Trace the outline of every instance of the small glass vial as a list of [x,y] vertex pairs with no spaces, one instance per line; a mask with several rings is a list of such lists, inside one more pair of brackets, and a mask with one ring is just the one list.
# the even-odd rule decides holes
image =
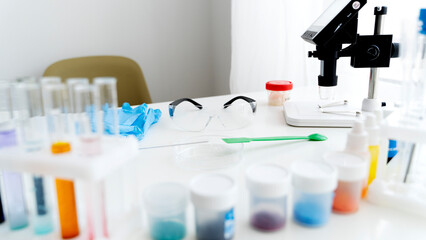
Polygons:
[[187,188],[180,184],[176,183],[169,183],[161,183],[155,184],[147,188],[144,192],[144,202],[148,216],[151,238],[155,240],[177,240],[184,239],[186,235],[186,210],[188,203],[188,192]]
[[246,182],[251,195],[250,200],[250,224],[256,229],[262,231],[275,231],[284,227],[286,221],[287,211],[287,197],[289,189],[290,177],[290,173],[284,168],[275,164],[260,164],[250,167],[246,172]]
[[268,93],[268,104],[271,106],[281,106],[283,105],[285,101],[290,99],[290,92],[293,88],[293,85],[291,81],[275,80],[271,81],[266,82],[266,89]]
[[229,240],[233,238],[235,229],[234,210],[236,199],[236,183],[231,177],[221,174],[209,173],[211,174],[204,174],[196,177],[190,182],[191,198],[195,208],[196,228],[196,239],[199,240],[211,239],[220,240]]
[[333,211],[340,213],[353,213],[358,210],[362,189],[368,174],[369,164],[367,160],[353,154],[342,152],[333,152],[325,154],[324,158],[326,162],[336,167],[338,171],[338,183],[333,204]]
[[296,223],[308,227],[318,227],[326,224],[330,218],[335,190],[337,186],[337,171],[335,167],[327,163],[319,161],[298,161],[292,165],[292,181],[294,190],[293,201],[293,217]]

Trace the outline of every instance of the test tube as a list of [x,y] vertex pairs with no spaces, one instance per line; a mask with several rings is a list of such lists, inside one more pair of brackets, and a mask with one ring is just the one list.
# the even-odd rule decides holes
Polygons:
[[[86,84],[78,84],[74,86],[73,96],[74,94],[74,102],[76,133],[80,141],[82,154],[90,156],[96,155],[101,153],[101,135],[103,131],[102,124],[100,117],[99,95],[97,89],[93,86]],[[87,191],[87,209],[88,225],[89,239],[94,239],[101,236],[108,239],[108,233],[106,221],[105,199],[104,192],[104,182],[102,181],[98,183],[89,183],[85,184]]]
[[[4,171],[3,176],[5,192],[5,197],[7,205],[7,214],[10,230],[16,230],[24,228],[28,226],[28,217],[23,190],[22,175],[19,173],[8,171]],[[6,83],[0,83],[0,148],[17,145],[16,137],[16,133],[12,117],[12,108],[10,90],[10,85]]]
[[76,134],[80,140],[81,146],[82,154],[87,155],[96,155],[101,153],[100,135],[102,132],[102,123],[100,120],[99,114],[100,110],[98,93],[96,88],[92,86],[85,84],[79,84],[74,86],[74,93],[73,91],[74,99],[74,110],[75,114],[74,117],[76,129]]
[[1,193],[0,196],[0,224],[2,224],[5,220],[3,206],[2,207]]
[[104,133],[112,135],[119,135],[118,120],[117,105],[117,89],[116,84],[117,80],[112,77],[98,77],[94,79],[94,83],[97,89],[98,89],[102,116],[101,118],[104,124]]
[[[48,123],[49,133],[51,141],[51,150],[53,154],[61,154],[71,151],[71,145],[67,139],[69,132],[67,114],[67,106],[68,106],[66,89],[64,84],[47,84],[45,88],[44,99],[45,111]],[[72,238],[79,235],[79,229],[78,222],[76,201],[73,181],[56,178],[56,183],[57,199],[62,238]]]
[[[23,146],[26,151],[35,151],[39,150],[43,147],[45,137],[44,137],[46,129],[44,126],[44,122],[42,110],[41,93],[40,85],[33,81],[32,82],[24,81],[15,86],[13,95],[14,99],[16,117],[19,126],[21,139]],[[47,194],[47,190],[45,186],[46,179],[39,175],[34,175],[33,180],[35,199],[36,210],[33,218],[33,225],[35,234],[40,235],[49,233],[53,231],[53,222],[51,206]]]
[[68,90],[69,101],[70,105],[70,113],[74,113],[75,111],[75,95],[74,90],[75,86],[80,85],[88,85],[89,83],[89,82],[88,78],[68,78],[66,81],[67,86]]

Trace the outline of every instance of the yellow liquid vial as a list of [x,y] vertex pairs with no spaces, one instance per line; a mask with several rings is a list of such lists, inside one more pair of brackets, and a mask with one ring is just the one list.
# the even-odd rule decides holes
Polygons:
[[369,146],[369,151],[371,156],[369,172],[368,179],[362,191],[362,197],[363,199],[366,195],[368,190],[368,187],[376,177],[377,166],[379,153],[379,145],[372,145],[374,146]]
[[369,146],[369,151],[371,155],[371,159],[370,168],[368,179],[368,184],[369,186],[376,177],[377,166],[379,153],[379,145],[375,145],[373,146]]

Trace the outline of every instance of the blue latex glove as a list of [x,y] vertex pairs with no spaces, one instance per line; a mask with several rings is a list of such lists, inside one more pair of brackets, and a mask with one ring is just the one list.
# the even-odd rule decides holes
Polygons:
[[[120,108],[118,111],[119,126],[120,134],[124,136],[133,135],[137,137],[139,141],[144,137],[150,126],[156,123],[160,118],[162,114],[159,109],[155,109],[148,108],[147,104],[143,104],[136,107],[132,109],[132,108],[128,103],[124,103],[121,110]],[[112,111],[107,111],[104,119],[105,129],[107,134],[112,134],[113,130],[112,128],[113,118]]]

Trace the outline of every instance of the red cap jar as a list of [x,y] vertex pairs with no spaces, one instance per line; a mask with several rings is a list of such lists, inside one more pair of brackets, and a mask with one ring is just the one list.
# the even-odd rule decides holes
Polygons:
[[279,80],[271,80],[273,81],[268,81],[266,84],[266,89],[268,93],[268,104],[272,106],[282,106],[284,102],[290,98],[290,92],[293,88],[293,85],[291,81]]

